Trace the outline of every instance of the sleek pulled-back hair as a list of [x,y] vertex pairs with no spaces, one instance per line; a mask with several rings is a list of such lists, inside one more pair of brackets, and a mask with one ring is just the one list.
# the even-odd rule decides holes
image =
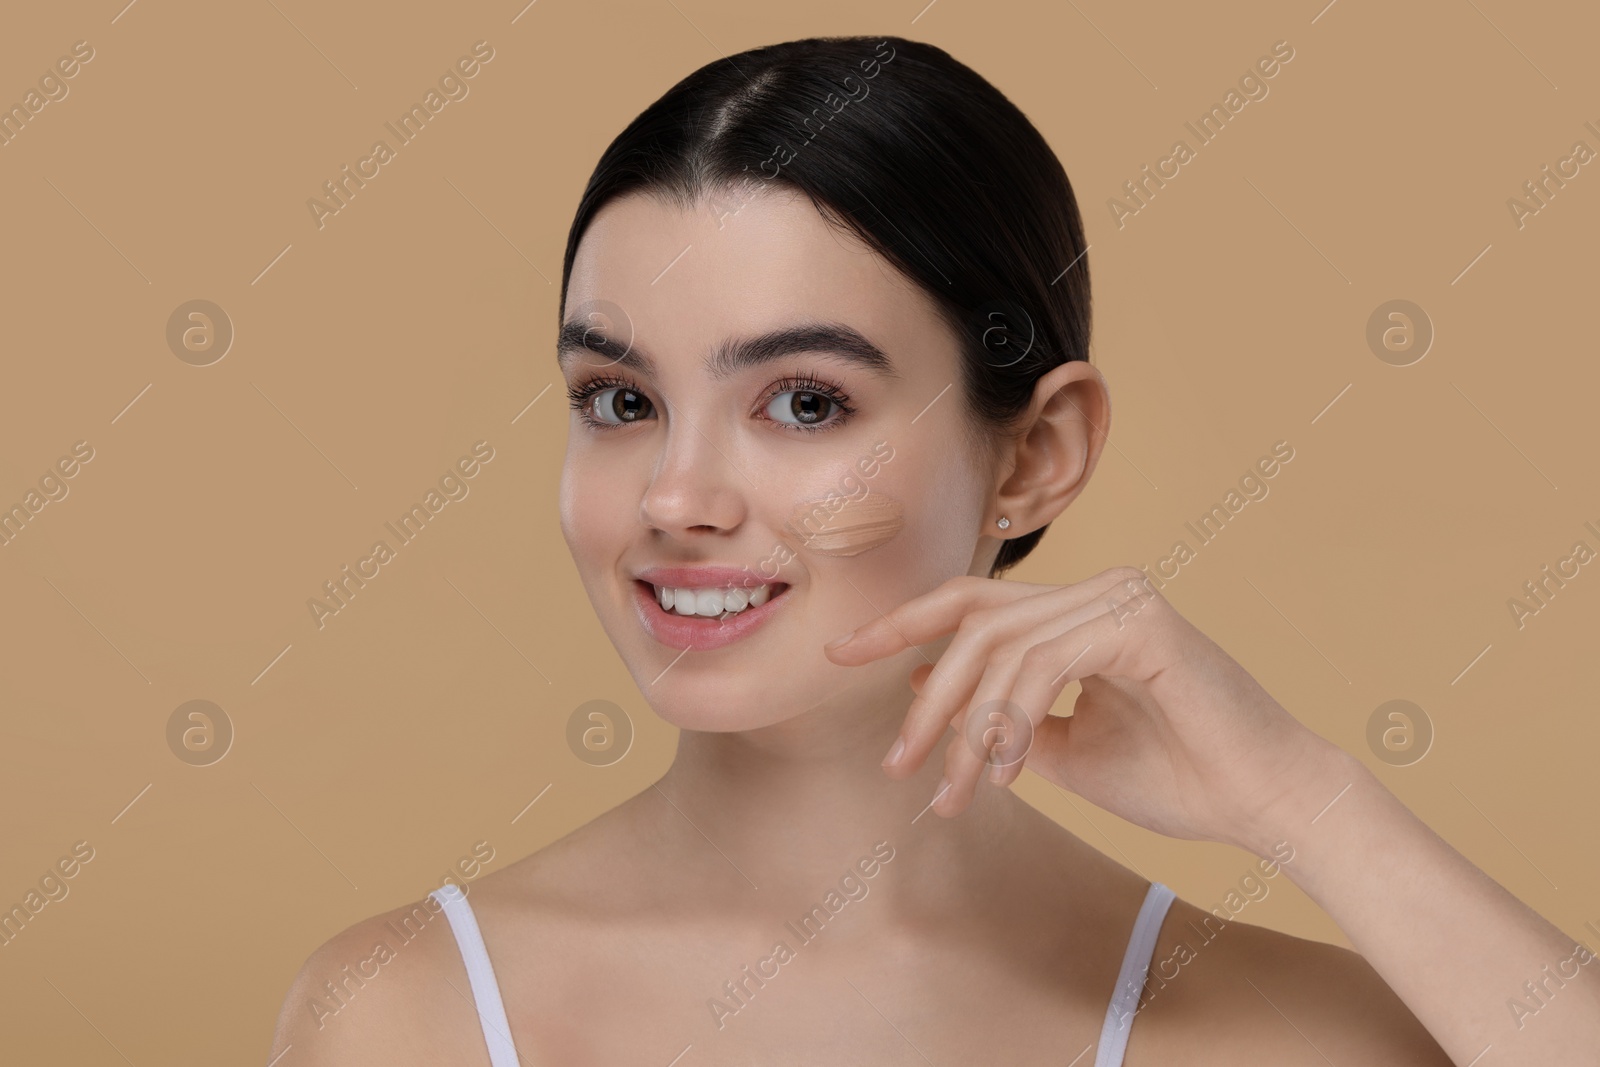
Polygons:
[[[752,191],[781,185],[805,194],[827,220],[854,233],[927,293],[960,343],[969,442],[974,449],[992,450],[1029,404],[1037,380],[1063,361],[1088,360],[1092,308],[1084,236],[1074,193],[1061,163],[1027,117],[989,82],[937,46],[896,36],[815,37],[758,47],[706,65],[685,77],[634,119],[607,147],[587,184],[568,235],[562,274],[560,315],[577,249],[590,222],[606,202],[638,192],[687,208],[709,197],[733,213]],[[1015,565],[1036,546],[1047,526],[1004,542],[990,577]]]

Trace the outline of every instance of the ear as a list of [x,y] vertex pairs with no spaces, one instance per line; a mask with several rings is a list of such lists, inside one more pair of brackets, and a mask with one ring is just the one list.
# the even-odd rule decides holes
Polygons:
[[[1109,433],[1111,410],[1109,391],[1101,372],[1087,361],[1075,360],[1057,366],[1039,380],[1028,409],[1018,420],[1016,433],[1001,458],[1001,470],[1005,472],[982,534],[997,537],[1017,537],[1039,529],[1057,517],[1088,483]],[[1002,515],[1011,522],[1003,534],[995,524]]]

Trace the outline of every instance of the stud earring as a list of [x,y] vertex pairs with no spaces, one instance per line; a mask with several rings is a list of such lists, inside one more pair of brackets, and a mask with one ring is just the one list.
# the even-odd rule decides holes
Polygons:
[[1008,528],[1011,524],[1009,518],[1002,516],[997,521],[997,526],[1003,530]]

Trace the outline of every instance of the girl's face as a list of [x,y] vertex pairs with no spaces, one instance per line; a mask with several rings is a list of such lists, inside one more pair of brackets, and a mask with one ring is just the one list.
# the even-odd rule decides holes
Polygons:
[[[646,699],[660,716],[685,730],[749,730],[798,716],[837,695],[849,705],[909,694],[905,676],[924,658],[914,649],[861,667],[840,667],[827,660],[821,646],[954,576],[985,572],[989,554],[979,551],[994,472],[969,451],[957,343],[923,294],[860,241],[829,226],[805,197],[764,189],[743,199],[680,209],[646,196],[620,197],[600,211],[579,243],[563,313],[561,371],[574,402],[561,484],[561,527],[593,607]],[[663,609],[661,588],[672,588],[673,608]]]

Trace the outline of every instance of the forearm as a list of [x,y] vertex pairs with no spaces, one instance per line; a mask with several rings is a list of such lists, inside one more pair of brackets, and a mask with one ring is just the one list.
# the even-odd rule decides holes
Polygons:
[[1482,872],[1417,818],[1356,758],[1330,745],[1330,751],[1274,819],[1274,841],[1288,841],[1295,854],[1283,867],[1292,881],[1320,905],[1458,1065],[1473,1064],[1489,1045],[1493,1052],[1481,1064],[1547,1066],[1595,1062],[1600,1056],[1600,963],[1587,950],[1600,951],[1600,938],[1584,938],[1586,950]]

